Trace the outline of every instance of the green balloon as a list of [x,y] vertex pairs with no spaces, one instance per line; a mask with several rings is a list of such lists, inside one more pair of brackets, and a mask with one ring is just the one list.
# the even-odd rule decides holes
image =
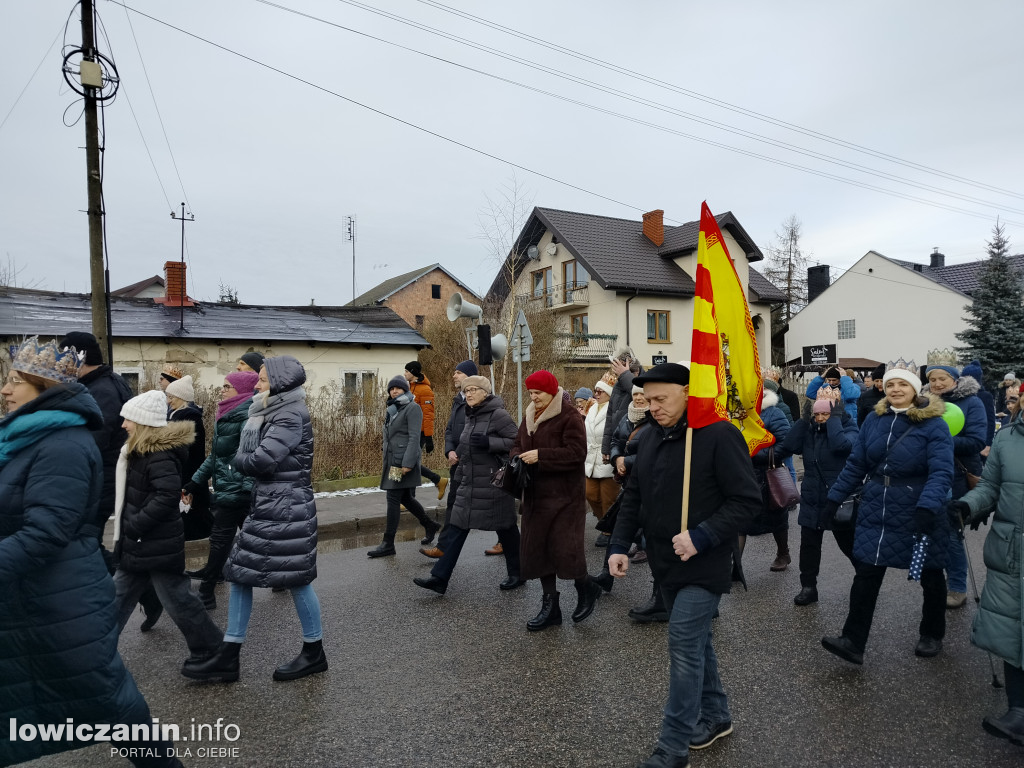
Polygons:
[[946,403],[944,413],[942,417],[946,422],[952,436],[956,436],[962,429],[965,423],[965,419],[964,414],[960,407],[952,403]]

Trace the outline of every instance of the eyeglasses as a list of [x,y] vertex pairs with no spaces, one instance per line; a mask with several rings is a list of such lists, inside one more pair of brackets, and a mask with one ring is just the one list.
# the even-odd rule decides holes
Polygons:
[[7,377],[7,383],[14,385],[18,385],[26,383],[25,380],[21,379],[13,374]]
[[235,389],[234,385],[229,384],[225,384],[221,386],[223,390],[226,390]]
[[477,392],[483,391],[481,387],[471,386],[463,389],[463,392],[467,394]]

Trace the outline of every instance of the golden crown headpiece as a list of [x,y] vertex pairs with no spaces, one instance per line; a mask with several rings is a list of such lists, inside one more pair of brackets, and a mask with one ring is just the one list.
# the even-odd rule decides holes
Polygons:
[[886,372],[897,369],[908,371],[916,376],[920,374],[919,366],[913,360],[907,361],[902,358],[902,357],[895,361],[889,361],[886,366]]
[[12,368],[21,372],[64,383],[75,383],[78,379],[78,370],[84,358],[84,353],[80,353],[73,347],[67,347],[62,350],[58,349],[56,340],[40,344],[37,335],[26,339],[18,348],[11,347]]

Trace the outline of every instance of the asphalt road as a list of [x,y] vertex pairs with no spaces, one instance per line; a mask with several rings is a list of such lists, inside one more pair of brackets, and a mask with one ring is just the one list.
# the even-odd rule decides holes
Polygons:
[[[329,672],[296,682],[274,683],[273,667],[292,658],[300,647],[299,625],[288,594],[257,590],[248,640],[242,651],[242,680],[234,685],[197,684],[177,674],[186,651],[181,635],[165,616],[150,634],[140,634],[136,614],[121,638],[121,652],[156,716],[187,731],[190,723],[235,723],[241,736],[211,744],[238,750],[231,757],[197,757],[198,742],[179,742],[187,766],[524,766],[633,766],[646,757],[656,743],[667,686],[666,625],[635,626],[626,616],[627,609],[644,601],[650,590],[648,566],[633,566],[587,621],[530,634],[524,628],[541,603],[538,582],[507,594],[496,589],[504,574],[504,559],[482,554],[495,540],[493,533],[473,532],[445,598],[413,586],[411,578],[427,574],[431,563],[417,552],[418,540],[400,542],[398,557],[371,561],[364,553],[378,535],[322,543],[316,587],[322,604]],[[863,668],[852,667],[822,650],[819,639],[842,628],[852,569],[827,538],[819,604],[801,609],[791,603],[800,586],[795,564],[783,573],[768,572],[775,545],[767,536],[750,540],[744,562],[751,589],[726,596],[714,628],[722,675],[732,706],[735,734],[690,757],[695,768],[774,766],[989,766],[1024,766],[1024,750],[988,736],[979,726],[983,715],[1005,711],[1005,692],[993,688],[988,658],[968,643],[974,604],[949,614],[945,650],[930,661],[913,656],[922,593],[902,572],[890,572],[883,587]],[[92,767],[126,764],[101,746],[36,761],[29,765]],[[226,623],[226,591],[219,587],[215,620]],[[972,534],[971,559],[981,573],[980,534]],[[572,585],[560,583],[568,610],[576,604]],[[603,550],[589,547],[593,573],[598,570]],[[795,558],[799,535],[794,516],[791,537]]]

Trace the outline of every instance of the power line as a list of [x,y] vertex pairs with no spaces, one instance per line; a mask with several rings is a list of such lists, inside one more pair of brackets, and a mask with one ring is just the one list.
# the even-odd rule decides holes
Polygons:
[[61,36],[67,26],[67,21],[66,21],[48,46],[36,67],[14,101],[4,118],[0,123],[0,131],[4,126],[14,111],[23,96],[33,81],[35,77],[52,50],[57,41]]

